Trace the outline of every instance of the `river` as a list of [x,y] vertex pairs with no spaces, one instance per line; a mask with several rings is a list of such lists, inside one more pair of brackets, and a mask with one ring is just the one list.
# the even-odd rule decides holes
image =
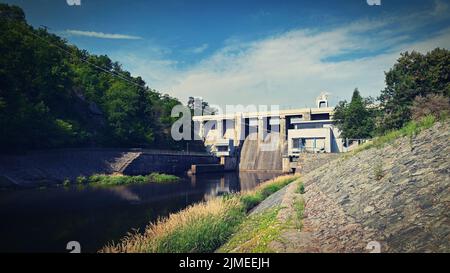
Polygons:
[[279,175],[274,173],[228,172],[228,173],[200,175],[183,177],[181,181],[173,183],[163,184],[150,183],[142,185],[131,185],[102,188],[83,185],[56,188],[9,190],[0,191],[0,252],[68,252],[65,247],[69,241],[79,241],[82,252],[95,252],[107,243],[118,240],[134,229],[142,231],[149,222],[182,209],[191,204],[203,201],[224,193],[235,192],[252,188],[261,182]]

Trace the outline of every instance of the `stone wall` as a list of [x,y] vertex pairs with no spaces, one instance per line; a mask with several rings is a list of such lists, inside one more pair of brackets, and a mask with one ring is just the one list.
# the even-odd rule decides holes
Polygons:
[[180,173],[185,172],[190,168],[191,164],[211,164],[218,163],[219,159],[205,154],[193,153],[189,154],[166,151],[134,149],[60,149],[62,150],[40,151],[36,151],[18,155],[0,155],[0,183],[2,187],[14,185],[25,186],[35,186],[59,183],[66,179],[72,180],[81,175],[86,176],[98,173],[103,174],[122,173],[130,175],[145,174],[152,172]]
[[218,164],[220,159],[212,156],[188,155],[164,154],[156,154],[149,152],[143,153],[129,164],[124,170],[123,173],[127,175],[138,175],[147,174],[152,172],[156,172],[171,173],[178,174],[186,172],[190,169],[192,164]]
[[299,155],[296,168],[295,171],[296,174],[304,174],[308,173],[313,170],[326,165],[331,161],[339,157],[341,155],[337,153],[304,153]]
[[[325,164],[317,164],[313,159],[311,168],[302,165],[302,179],[306,186],[305,200],[306,201],[304,228],[309,230],[314,241],[314,250],[345,252],[352,251],[363,252],[370,240],[381,243],[381,252],[450,252],[450,150],[449,143],[450,137],[449,122],[440,123],[412,138],[404,137],[382,148],[365,150],[347,158],[342,156]],[[317,169],[317,165],[323,165]]]

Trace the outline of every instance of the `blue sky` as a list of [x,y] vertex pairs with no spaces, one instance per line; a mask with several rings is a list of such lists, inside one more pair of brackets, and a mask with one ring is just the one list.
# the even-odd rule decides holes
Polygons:
[[50,31],[66,38],[71,43],[96,54],[105,54],[118,61],[135,76],[142,76],[151,87],[185,101],[188,96],[200,96],[213,104],[279,104],[281,108],[313,106],[315,97],[322,92],[330,93],[331,102],[349,98],[353,89],[357,86],[363,94],[376,96],[384,86],[384,72],[391,67],[402,51],[409,50],[427,51],[437,47],[450,48],[450,0],[420,1],[381,0],[381,6],[369,6],[365,0],[315,1],[214,0],[204,1],[199,0],[183,1],[170,0],[156,1],[136,1],[113,0],[107,1],[81,0],[81,6],[70,6],[63,0],[30,0],[26,1],[0,1],[18,5],[25,10],[28,22],[35,26],[46,25]]

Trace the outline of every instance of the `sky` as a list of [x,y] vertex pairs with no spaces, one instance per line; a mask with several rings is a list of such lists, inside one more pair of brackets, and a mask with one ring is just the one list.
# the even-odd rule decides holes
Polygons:
[[[402,52],[415,50],[424,53],[438,47],[450,49],[450,0],[412,0],[408,1],[388,0],[281,1],[251,0],[163,0],[159,1],[127,0],[48,0],[0,1],[4,3],[16,4],[24,9],[28,22],[36,27],[45,26],[52,32],[65,38],[71,43],[94,54],[108,55],[112,60],[117,61],[134,76],[141,76],[150,87],[186,102],[189,96],[202,97],[212,105],[278,105],[282,109],[314,106],[316,97],[322,93],[328,93],[331,106],[341,100],[350,98],[354,88],[358,88],[363,96],[377,97],[385,85],[383,73],[391,68]],[[377,3],[381,5],[370,5],[366,2]],[[81,5],[70,5],[77,2]]]

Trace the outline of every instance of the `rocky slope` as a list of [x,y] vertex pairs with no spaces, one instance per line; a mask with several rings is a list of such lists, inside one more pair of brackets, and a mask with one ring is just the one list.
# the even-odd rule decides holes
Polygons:
[[[363,151],[351,156],[342,156],[317,168],[303,168],[306,172],[301,172],[303,182],[306,186],[306,192],[303,196],[305,203],[303,226],[301,230],[284,230],[279,239],[272,243],[273,251],[284,252],[368,252],[369,245],[380,245],[380,252],[450,252],[450,150],[449,143],[450,137],[449,122],[435,124],[432,128],[423,131],[413,138],[406,137],[398,139],[382,148],[374,148]],[[289,208],[289,201],[296,185],[288,185],[283,201]],[[289,213],[289,210],[281,210],[280,214]]]

